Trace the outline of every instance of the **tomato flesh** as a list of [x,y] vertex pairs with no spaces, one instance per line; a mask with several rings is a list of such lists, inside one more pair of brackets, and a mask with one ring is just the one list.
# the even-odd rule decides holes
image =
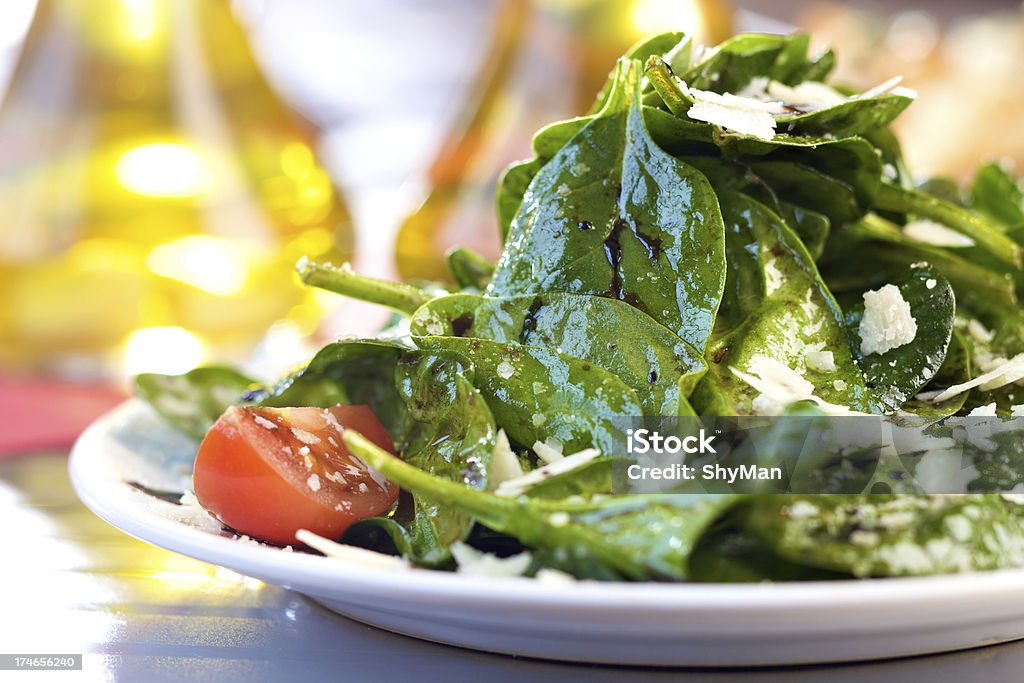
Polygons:
[[386,430],[366,406],[339,405],[326,409],[304,408],[231,407],[220,417],[200,444],[193,475],[195,494],[201,505],[222,523],[240,533],[279,544],[294,544],[297,529],[306,529],[324,537],[336,539],[356,520],[385,513],[398,497],[398,487],[371,470],[347,450],[340,434],[349,427],[392,454],[395,448]]

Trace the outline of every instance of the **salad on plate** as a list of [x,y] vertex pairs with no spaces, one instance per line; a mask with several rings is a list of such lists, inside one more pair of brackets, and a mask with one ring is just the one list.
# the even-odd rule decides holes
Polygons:
[[[193,476],[195,498],[207,513],[238,534],[281,546],[304,544],[332,555],[357,546],[421,568],[559,579],[734,582],[840,579],[949,573],[1024,565],[1024,503],[1013,490],[1024,485],[1020,432],[1004,426],[981,438],[954,422],[1015,418],[1024,411],[1024,321],[1017,298],[1023,282],[1024,194],[1016,178],[998,163],[986,164],[968,186],[910,175],[889,125],[914,99],[896,78],[864,93],[827,83],[834,54],[810,55],[808,35],[739,35],[710,50],[695,46],[685,34],[667,32],[639,43],[619,60],[589,113],[542,128],[533,139],[533,158],[511,165],[500,178],[496,201],[504,248],[496,264],[462,247],[446,256],[452,283],[396,283],[362,276],[347,266],[304,261],[297,266],[304,283],[394,309],[392,323],[374,338],[336,340],[281,380],[265,385],[227,367],[203,367],[181,376],[141,375],[137,393],[173,425],[200,440]],[[923,435],[907,466],[859,474],[857,458],[841,452],[824,494],[753,488],[683,494],[622,491],[615,473],[631,457],[623,448],[623,421],[672,417],[697,419],[780,417],[841,420],[877,416],[914,422]],[[990,455],[966,473],[963,495],[936,494],[914,484],[949,455],[972,450]],[[776,421],[767,449],[784,462],[793,444]]]

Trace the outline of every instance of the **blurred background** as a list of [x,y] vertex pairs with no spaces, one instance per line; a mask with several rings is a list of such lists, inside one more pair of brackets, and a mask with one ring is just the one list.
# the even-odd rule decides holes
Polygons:
[[119,398],[129,376],[142,371],[178,372],[219,359],[273,372],[303,360],[314,346],[340,333],[371,333],[385,313],[301,288],[291,269],[301,255],[353,264],[365,274],[421,280],[444,279],[443,252],[453,244],[465,244],[492,258],[498,249],[493,197],[496,176],[510,161],[529,156],[531,134],[543,124],[585,112],[617,55],[645,33],[682,28],[713,44],[739,30],[812,32],[818,46],[833,45],[840,56],[835,79],[865,89],[900,73],[920,99],[898,122],[912,169],[921,174],[964,178],[979,161],[995,157],[1024,159],[1024,78],[1024,12],[1019,1],[809,2],[763,0],[376,0],[3,0],[0,17],[0,405],[23,405],[26,392],[50,381],[108,387],[107,402]]

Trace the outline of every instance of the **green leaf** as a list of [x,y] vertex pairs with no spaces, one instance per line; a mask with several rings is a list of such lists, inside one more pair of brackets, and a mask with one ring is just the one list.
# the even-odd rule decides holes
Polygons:
[[499,178],[495,197],[501,240],[504,245],[507,238],[512,222],[520,207],[524,195],[530,183],[543,165],[545,161],[537,158],[514,163],[506,168]]
[[258,386],[255,380],[231,368],[218,366],[196,368],[182,375],[166,375],[146,373],[135,376],[134,383],[137,395],[152,406],[156,412],[175,428],[201,440],[209,428],[229,406],[243,402],[243,394]]
[[[458,294],[438,298],[420,308],[410,321],[413,335],[471,337],[559,349],[562,354],[592,363],[616,375],[638,394],[648,415],[675,415],[707,367],[700,354],[687,343],[640,311],[621,301],[585,295],[551,294],[504,298]],[[621,339],[621,333],[629,334],[628,344]]]
[[310,406],[326,408],[338,404],[354,404],[367,405],[387,429],[396,443],[401,441],[409,427],[408,414],[394,383],[394,372],[399,361],[410,352],[409,348],[397,342],[381,340],[344,340],[331,343],[321,349],[307,365],[277,382],[258,398],[259,405],[275,407]]
[[696,582],[727,583],[757,583],[765,581],[781,582],[788,581],[814,581],[847,579],[852,577],[849,573],[828,571],[783,560],[772,551],[771,547],[759,539],[746,534],[737,528],[730,525],[706,535],[692,552],[690,559],[690,580]]
[[[588,502],[549,501],[525,498],[510,499],[472,489],[432,476],[393,457],[349,429],[343,438],[351,450],[381,474],[416,494],[459,509],[493,530],[513,536],[526,546],[548,551],[544,556],[546,565],[574,573],[584,566],[586,575],[604,574],[634,580],[686,580],[689,553],[709,526],[742,497],[738,496],[614,496]],[[611,571],[594,572],[595,564]]]
[[1018,180],[997,163],[989,163],[980,167],[969,190],[969,201],[972,208],[1007,226],[1014,227],[1024,225],[1024,193]]
[[875,129],[887,126],[894,120],[914,101],[912,97],[898,94],[885,94],[873,97],[855,97],[838,104],[805,113],[777,117],[779,131],[795,135],[821,135],[828,134],[840,137],[863,135]]
[[955,295],[948,281],[933,268],[919,267],[911,270],[903,277],[893,283],[909,306],[917,325],[917,332],[913,341],[882,354],[865,355],[860,352],[861,340],[859,329],[864,313],[863,301],[849,310],[846,317],[846,323],[853,351],[879,412],[893,412],[921,390],[935,375],[945,360],[952,335],[955,312]]
[[696,348],[705,348],[723,286],[724,260],[720,211],[713,191],[699,172],[660,150],[647,132],[639,106],[639,64],[620,60],[615,83],[605,107],[537,174],[514,221],[505,249],[487,293],[493,296],[512,296],[550,292],[591,294],[623,300],[642,310]]
[[606,455],[624,451],[624,438],[615,424],[615,418],[641,416],[643,411],[635,392],[613,374],[591,363],[562,354],[553,349],[469,338],[425,336],[413,338],[421,348],[444,354],[456,354],[470,366],[469,379],[486,400],[497,422],[515,442],[527,446],[553,438],[561,442],[567,454],[593,446]]
[[754,77],[769,74],[774,66],[778,57],[788,45],[794,42],[794,38],[775,35],[747,33],[735,36],[723,42],[707,57],[678,76],[691,87],[721,93],[742,91]]
[[[700,414],[744,415],[751,413],[751,402],[759,393],[734,374],[732,368],[747,372],[757,356],[766,356],[799,373],[815,386],[815,395],[830,403],[845,405],[860,410],[868,410],[866,387],[852,355],[840,309],[820,277],[810,255],[790,228],[768,208],[743,194],[723,191],[721,198],[727,228],[728,280],[719,317],[720,327],[706,354],[711,362],[709,371],[692,399]],[[829,372],[807,369],[806,354],[810,351],[832,351],[836,370]],[[836,388],[836,380],[846,383]]]
[[737,511],[743,531],[765,542],[777,555],[792,563],[861,576],[908,576],[1003,568],[1024,565],[1024,528],[1019,507],[994,495],[931,496],[903,494],[893,495],[766,496]]
[[[433,475],[480,490],[487,489],[489,463],[494,450],[496,433],[494,420],[484,399],[464,376],[462,366],[454,359],[427,353],[412,353],[403,358],[396,368],[395,381],[409,416],[410,427],[397,449],[404,461]],[[418,564],[435,564],[448,561],[450,543],[466,538],[472,526],[471,520],[460,511],[415,497],[412,506],[400,505],[395,517],[410,534],[409,545]]]

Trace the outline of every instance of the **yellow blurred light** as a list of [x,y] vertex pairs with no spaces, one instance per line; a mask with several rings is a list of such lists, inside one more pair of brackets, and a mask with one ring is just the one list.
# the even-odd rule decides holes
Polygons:
[[148,268],[156,274],[180,281],[217,296],[228,296],[239,293],[244,287],[250,271],[250,259],[242,245],[222,238],[199,235],[191,235],[157,246],[152,250],[146,260]]
[[168,326],[143,328],[132,333],[126,341],[123,358],[125,376],[131,376],[146,372],[154,372],[166,374],[182,374],[203,362],[205,351],[202,341],[190,332],[180,327]]
[[127,29],[130,37],[139,42],[144,42],[152,38],[156,31],[157,23],[157,7],[156,0],[123,0],[127,15]]
[[118,182],[129,191],[145,196],[167,198],[183,198],[195,196],[209,190],[212,183],[212,175],[206,162],[195,149],[181,143],[148,143],[133,148],[123,153],[116,163],[114,171]]
[[633,9],[633,21],[638,31],[643,34],[671,30],[684,30],[692,34],[700,34],[703,27],[701,11],[698,6],[698,0],[637,0]]

